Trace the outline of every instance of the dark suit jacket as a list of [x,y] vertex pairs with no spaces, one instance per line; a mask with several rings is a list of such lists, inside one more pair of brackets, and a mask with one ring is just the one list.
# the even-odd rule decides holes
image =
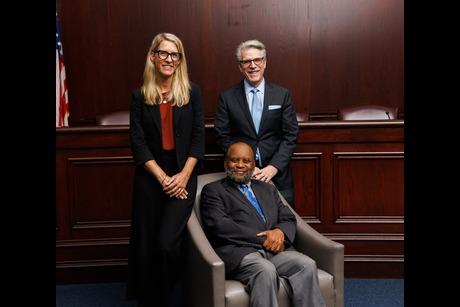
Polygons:
[[[289,91],[285,88],[269,82],[265,78],[264,108],[262,114],[259,133],[257,134],[253,123],[245,93],[243,81],[221,92],[219,96],[219,100],[215,117],[215,129],[218,143],[224,152],[226,152],[230,144],[237,140],[247,142],[254,150],[258,145],[260,152],[263,166],[270,164],[274,166],[278,169],[278,173],[273,179],[275,184],[283,195],[283,191],[293,189],[292,175],[290,171],[289,162],[296,145],[298,130],[298,123]],[[286,197],[288,201],[292,204],[292,197]]]
[[225,264],[226,274],[230,274],[239,264],[244,256],[263,248],[264,236],[256,237],[257,233],[277,227],[285,233],[285,249],[295,249],[291,246],[294,241],[296,229],[296,221],[295,217],[288,207],[283,204],[274,185],[256,180],[251,180],[251,187],[258,200],[266,218],[266,223],[246,198],[230,180],[226,178],[205,185],[202,189],[200,211],[203,225],[208,238],[216,252]]
[[[162,133],[159,105],[149,106],[144,103],[144,98],[139,89],[132,94],[132,100],[130,116],[130,137],[132,152],[136,166],[142,166],[148,160],[157,160],[158,165],[162,165]],[[180,168],[184,166],[186,161],[189,156],[196,157],[199,161],[198,165],[194,168],[196,172],[200,166],[200,161],[204,159],[205,146],[204,133],[204,124],[202,106],[201,93],[200,89],[197,85],[192,83],[189,104],[182,107],[173,107],[174,132],[177,163]]]

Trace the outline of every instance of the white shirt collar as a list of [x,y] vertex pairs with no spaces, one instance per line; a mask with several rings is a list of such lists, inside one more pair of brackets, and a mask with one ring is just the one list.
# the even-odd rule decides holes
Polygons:
[[[248,95],[250,91],[254,88],[245,78],[244,81],[244,88],[246,95]],[[262,95],[264,95],[265,85],[265,79],[263,78],[259,85],[256,88],[260,91]]]

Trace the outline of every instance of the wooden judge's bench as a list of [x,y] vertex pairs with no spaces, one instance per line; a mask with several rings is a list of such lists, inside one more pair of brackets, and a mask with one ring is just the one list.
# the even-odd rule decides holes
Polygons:
[[[296,210],[311,226],[328,237],[345,245],[345,277],[357,277],[374,278],[378,277],[397,278],[403,277],[404,241],[404,120],[383,120],[379,121],[301,121],[297,145],[291,164],[294,177]],[[129,239],[132,181],[134,167],[129,141],[129,126],[93,126],[56,129],[56,277],[58,283],[85,281],[120,281],[125,280]],[[223,155],[216,144],[212,123],[207,123],[206,128],[206,161],[202,173],[223,171]]]

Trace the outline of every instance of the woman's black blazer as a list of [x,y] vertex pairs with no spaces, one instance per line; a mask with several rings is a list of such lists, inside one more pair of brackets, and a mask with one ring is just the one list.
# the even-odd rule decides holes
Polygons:
[[[133,91],[130,115],[130,139],[133,156],[136,166],[143,166],[146,161],[151,160],[156,160],[159,165],[162,165],[162,135],[159,105],[149,106],[145,104],[143,95],[139,89]],[[201,91],[198,85],[192,83],[190,95],[190,103],[181,107],[173,106],[174,135],[177,163],[180,169],[184,166],[188,157],[194,157],[199,160],[199,164],[195,168],[196,172],[201,165],[204,158],[205,146],[205,135]]]

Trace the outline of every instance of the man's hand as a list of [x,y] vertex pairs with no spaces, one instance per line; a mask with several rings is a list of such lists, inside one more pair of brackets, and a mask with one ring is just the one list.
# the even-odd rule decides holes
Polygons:
[[256,167],[254,170],[253,177],[254,179],[266,182],[270,182],[273,177],[278,173],[278,169],[275,167],[271,165],[267,165],[267,166],[261,169],[260,169]]
[[265,231],[257,234],[257,236],[266,236],[266,239],[263,244],[264,248],[269,251],[274,253],[278,253],[284,251],[285,246],[284,245],[284,235],[283,231],[277,228],[274,229]]

